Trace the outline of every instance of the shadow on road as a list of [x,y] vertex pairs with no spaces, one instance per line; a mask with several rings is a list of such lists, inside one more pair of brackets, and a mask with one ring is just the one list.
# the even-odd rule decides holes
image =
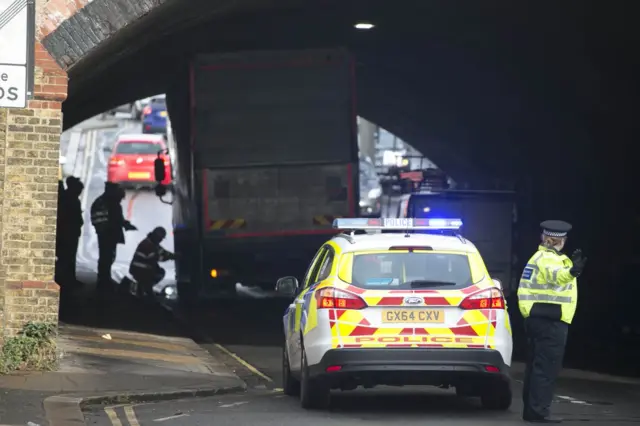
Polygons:
[[183,314],[189,322],[198,328],[199,334],[196,338],[197,342],[202,344],[213,343],[224,345],[280,346],[283,336],[283,315],[290,302],[282,299],[225,299],[227,300],[209,301]]
[[[374,390],[349,392],[343,392],[337,391],[332,393],[330,412],[357,414],[364,420],[369,419],[373,420],[379,419],[381,414],[397,415],[397,411],[407,414],[411,413],[420,414],[455,414],[458,418],[463,417],[467,414],[475,419],[484,412],[488,418],[496,419],[496,413],[483,410],[480,405],[478,398],[458,398],[453,390],[435,389],[428,388],[429,390],[407,387],[400,389],[392,389],[380,387]],[[503,413],[506,418],[513,417],[508,413]]]
[[65,324],[96,328],[134,332],[177,337],[184,336],[185,333],[173,319],[171,313],[159,305],[151,303],[144,303],[125,294],[118,294],[114,293],[108,296],[99,296],[96,291],[95,280],[84,277],[82,286],[61,285],[60,316],[60,321]]

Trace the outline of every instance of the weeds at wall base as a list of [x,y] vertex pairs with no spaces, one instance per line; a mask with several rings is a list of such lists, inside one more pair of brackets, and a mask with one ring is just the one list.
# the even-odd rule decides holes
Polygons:
[[54,370],[57,366],[58,358],[56,350],[55,339],[57,328],[55,324],[49,323],[40,323],[28,322],[18,335],[5,339],[3,345],[0,349],[0,374],[7,374],[16,371],[49,371]]

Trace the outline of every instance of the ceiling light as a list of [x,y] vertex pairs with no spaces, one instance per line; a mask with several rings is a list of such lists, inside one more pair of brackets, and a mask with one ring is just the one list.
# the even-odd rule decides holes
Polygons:
[[359,22],[354,25],[355,28],[358,29],[363,30],[367,30],[371,29],[375,27],[376,26],[368,22]]

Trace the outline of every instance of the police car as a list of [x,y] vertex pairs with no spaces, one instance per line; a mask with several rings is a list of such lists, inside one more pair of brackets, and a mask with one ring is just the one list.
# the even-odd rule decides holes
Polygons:
[[458,396],[479,397],[484,408],[499,410],[509,409],[512,397],[509,370],[512,354],[512,333],[500,282],[490,278],[482,258],[474,244],[457,234],[463,222],[458,219],[368,219],[336,219],[333,227],[343,231],[321,246],[301,283],[294,277],[279,278],[275,290],[294,299],[284,315],[283,382],[284,394],[299,395],[303,408],[322,408],[329,405],[331,389],[352,390],[360,386],[368,388],[378,385],[430,385],[455,388]]

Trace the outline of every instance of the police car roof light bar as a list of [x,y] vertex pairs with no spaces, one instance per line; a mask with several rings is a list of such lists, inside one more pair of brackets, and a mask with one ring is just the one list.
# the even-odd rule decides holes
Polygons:
[[414,230],[457,230],[461,228],[463,224],[461,219],[453,218],[381,218],[377,219],[359,218],[339,218],[334,220],[332,228],[344,230],[397,230],[401,231]]

